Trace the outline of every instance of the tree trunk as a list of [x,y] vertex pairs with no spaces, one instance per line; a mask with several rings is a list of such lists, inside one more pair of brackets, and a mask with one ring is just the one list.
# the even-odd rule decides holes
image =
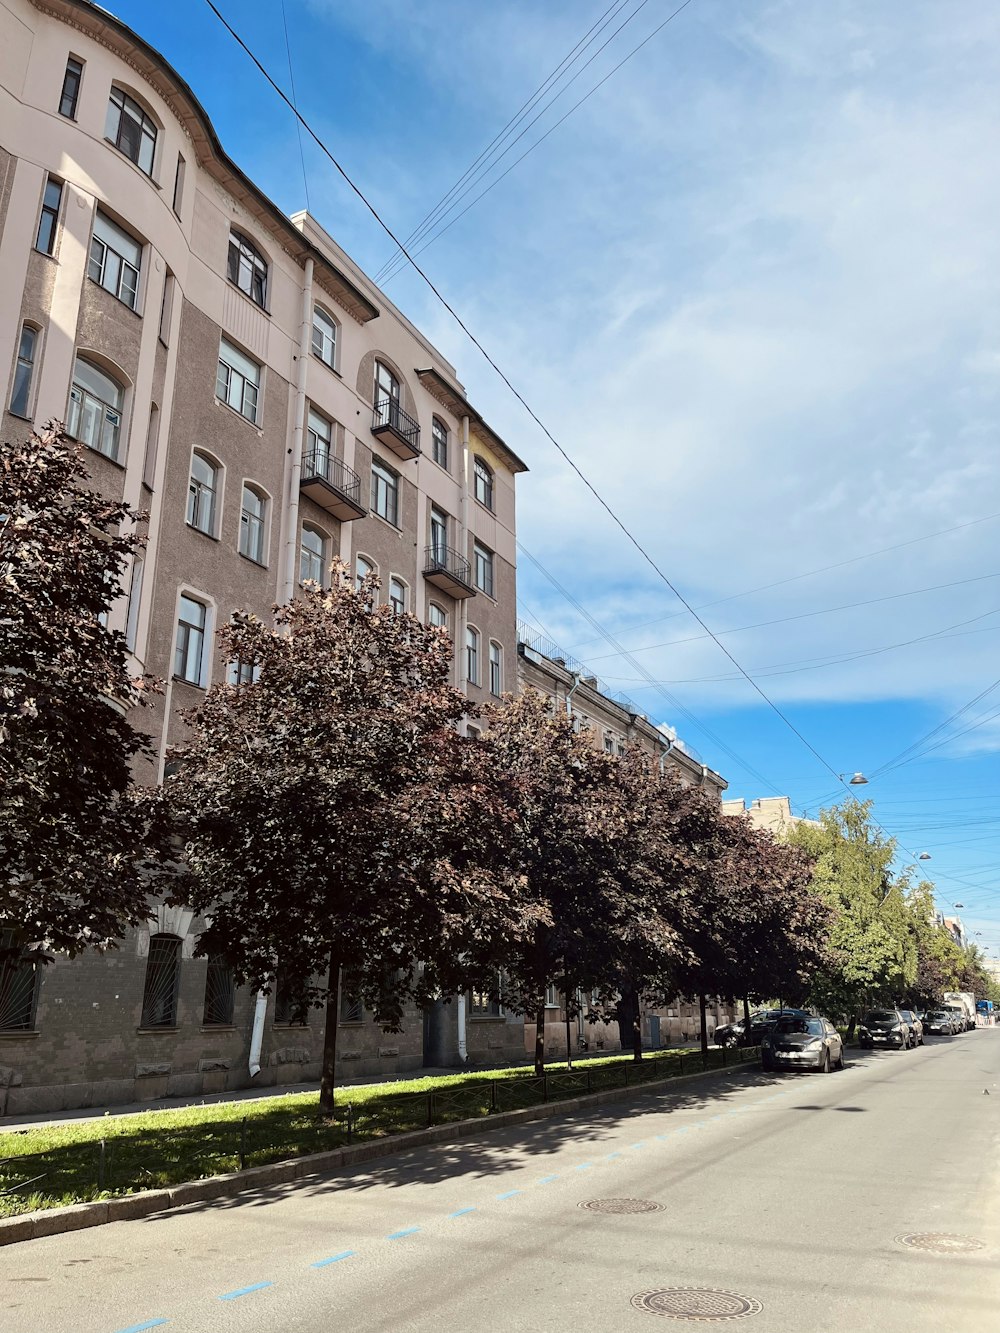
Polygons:
[[642,1026],[640,1004],[640,998],[638,990],[632,990],[630,997],[630,1002],[632,1022],[632,1035],[633,1057],[635,1061],[641,1062],[643,1058],[642,1041]]
[[742,1044],[747,1045],[752,1044],[752,1024],[748,997],[744,996],[742,1001],[743,1005],[744,1031]]
[[322,1117],[333,1117],[335,1102],[336,1057],[339,1011],[339,987],[340,963],[337,957],[331,953],[328,983],[328,994],[326,1004],[319,1110]]
[[707,1007],[707,998],[703,995],[699,995],[700,1031],[700,1038],[701,1048],[703,1055],[707,1056],[708,1048]]
[[852,1013],[849,1022],[846,1036],[847,1042],[853,1040],[857,1021],[857,1013]]
[[541,1003],[536,1011],[536,1026],[534,1068],[535,1077],[543,1077],[545,1070],[545,1004],[543,995]]

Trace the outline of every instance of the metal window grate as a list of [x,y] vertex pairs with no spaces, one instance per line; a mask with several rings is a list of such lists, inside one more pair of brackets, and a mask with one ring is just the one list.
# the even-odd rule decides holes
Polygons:
[[141,1023],[142,1028],[175,1027],[177,1019],[177,999],[180,975],[181,941],[174,936],[154,935],[150,941],[142,1008]]
[[38,963],[32,959],[3,950],[11,948],[11,932],[2,932],[0,936],[0,1031],[29,1031],[33,1028],[37,994],[40,979]]
[[232,968],[225,959],[218,955],[214,955],[209,958],[206,979],[203,1022],[205,1026],[229,1026],[233,1022],[236,988]]

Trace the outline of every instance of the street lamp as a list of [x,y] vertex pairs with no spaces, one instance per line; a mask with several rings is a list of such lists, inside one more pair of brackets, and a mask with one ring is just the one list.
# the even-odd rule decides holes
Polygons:
[[922,861],[926,861],[932,859],[931,854],[925,851],[918,855],[918,860]]
[[846,774],[839,774],[838,776],[841,781],[847,780],[849,784],[855,786],[868,785],[869,781],[862,772],[855,772],[848,780]]

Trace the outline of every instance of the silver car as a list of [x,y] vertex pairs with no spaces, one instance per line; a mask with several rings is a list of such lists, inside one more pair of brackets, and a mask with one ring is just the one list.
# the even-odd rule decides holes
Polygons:
[[795,1017],[780,1018],[761,1041],[761,1065],[766,1071],[782,1068],[809,1069],[825,1072],[844,1068],[844,1050],[842,1036],[829,1021],[821,1017]]

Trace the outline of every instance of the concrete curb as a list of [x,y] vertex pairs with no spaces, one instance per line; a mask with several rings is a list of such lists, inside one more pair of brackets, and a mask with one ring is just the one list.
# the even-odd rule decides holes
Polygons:
[[326,1176],[361,1163],[401,1153],[418,1147],[475,1137],[480,1133],[554,1117],[581,1109],[596,1108],[700,1080],[758,1069],[755,1061],[738,1065],[655,1080],[645,1085],[611,1089],[564,1100],[431,1127],[271,1164],[107,1200],[38,1211],[0,1220],[0,1246],[114,1222],[133,1220],[209,1200],[234,1196],[277,1185]]

